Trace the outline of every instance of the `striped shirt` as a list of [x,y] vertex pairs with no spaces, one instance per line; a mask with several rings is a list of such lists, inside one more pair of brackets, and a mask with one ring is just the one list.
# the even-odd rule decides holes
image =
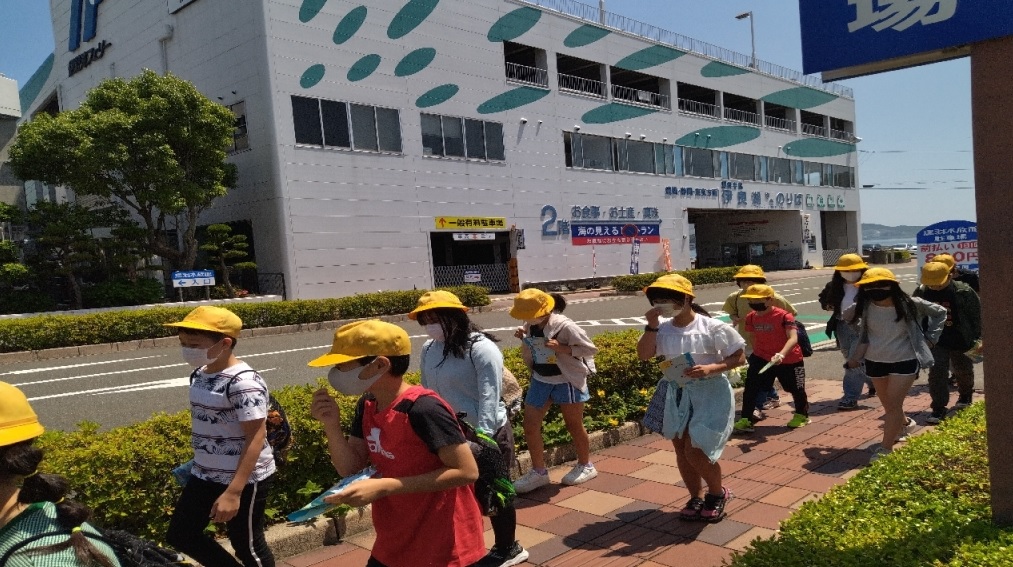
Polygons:
[[[33,503],[0,529],[0,557],[17,544],[33,536],[50,532],[67,530],[57,522],[56,506],[52,502]],[[82,565],[76,558],[73,549],[69,547],[55,553],[39,554],[30,554],[29,550],[66,542],[70,536],[65,533],[38,539],[15,551],[3,567],[78,567]],[[113,552],[106,544],[95,539],[89,538],[90,542],[116,565],[120,565]],[[94,534],[96,530],[86,523],[82,525],[82,532]]]
[[[229,484],[235,475],[245,441],[241,422],[266,419],[269,402],[268,389],[262,377],[247,364],[242,362],[215,374],[208,374],[201,369],[196,372],[189,391],[189,399],[191,407],[192,439],[191,443],[194,450],[193,475],[204,480],[221,484]],[[263,481],[276,471],[272,449],[265,438],[258,457],[255,469],[247,483]]]

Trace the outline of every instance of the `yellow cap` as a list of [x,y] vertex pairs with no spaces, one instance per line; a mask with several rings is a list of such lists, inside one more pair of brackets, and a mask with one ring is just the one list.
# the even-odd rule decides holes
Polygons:
[[853,285],[860,286],[885,281],[899,283],[893,273],[889,269],[883,268],[875,267],[867,270],[859,281]]
[[522,291],[515,297],[513,306],[509,314],[513,318],[521,320],[527,320],[538,319],[550,314],[555,305],[554,299],[548,294],[535,288],[529,288]]
[[925,264],[922,269],[921,274],[921,283],[927,286],[941,286],[947,283],[950,273],[950,269],[945,263],[934,261]]
[[32,408],[23,392],[17,388],[5,382],[0,382],[0,446],[6,446],[29,440],[42,435],[44,429],[39,422],[36,414]]
[[651,284],[644,288],[645,293],[649,288],[657,288],[666,289],[682,293],[690,297],[694,297],[693,284],[686,278],[678,274],[669,274],[660,277]]
[[932,262],[936,262],[945,264],[950,270],[954,269],[956,266],[956,262],[952,255],[945,253],[933,256],[930,260]]
[[767,281],[762,268],[757,265],[746,265],[741,267],[737,273],[732,277],[735,279],[745,279]]
[[409,319],[413,320],[417,320],[417,314],[423,311],[440,308],[449,308],[458,309],[467,312],[469,308],[464,305],[456,295],[450,292],[441,290],[435,290],[424,293],[419,299],[416,308],[408,314]]
[[239,338],[242,327],[242,320],[232,312],[223,308],[211,306],[201,306],[190,312],[181,322],[164,324],[164,326],[207,331],[220,333],[235,338]]
[[369,356],[402,356],[411,354],[411,345],[407,332],[398,326],[378,320],[365,320],[346,324],[335,331],[332,347],[328,353],[309,362],[308,367],[327,367]]
[[834,269],[838,271],[856,271],[868,268],[868,266],[862,258],[857,254],[849,253],[851,254],[845,254],[839,257],[835,266]]
[[775,295],[775,291],[771,286],[763,284],[755,284],[749,286],[743,293],[741,297],[748,300],[751,299],[764,299],[773,298]]

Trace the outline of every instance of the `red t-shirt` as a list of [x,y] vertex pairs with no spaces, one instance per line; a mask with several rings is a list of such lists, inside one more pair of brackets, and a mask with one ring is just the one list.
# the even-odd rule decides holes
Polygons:
[[[795,327],[795,320],[792,314],[776,306],[772,306],[763,313],[753,311],[747,314],[745,321],[745,330],[754,334],[753,354],[768,361],[783,348],[788,339],[788,330]],[[786,364],[791,364],[802,362],[803,358],[801,347],[796,344],[782,362]]]
[[[392,567],[464,567],[476,562],[486,555],[483,534],[483,521],[471,484],[438,492],[398,494],[385,497],[372,503],[373,524],[377,535],[371,554],[383,564]],[[375,399],[360,400],[361,430],[353,427],[352,435],[363,434],[370,451],[370,459],[382,477],[395,478],[414,476],[435,470],[444,466],[434,450],[456,442],[465,442],[454,413],[436,393],[420,386],[413,386],[397,398],[387,408],[377,411]]]

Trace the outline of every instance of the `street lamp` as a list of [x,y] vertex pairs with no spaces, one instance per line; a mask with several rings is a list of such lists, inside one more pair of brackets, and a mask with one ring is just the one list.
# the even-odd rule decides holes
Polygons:
[[736,16],[737,21],[748,18],[750,22],[751,43],[752,49],[751,62],[750,67],[756,69],[756,49],[755,42],[754,21],[753,12],[749,11],[740,14]]

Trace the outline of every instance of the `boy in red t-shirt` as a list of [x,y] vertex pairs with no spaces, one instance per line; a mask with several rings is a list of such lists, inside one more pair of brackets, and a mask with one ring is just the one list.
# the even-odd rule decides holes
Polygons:
[[471,484],[479,477],[478,467],[453,411],[434,391],[407,383],[402,378],[408,368],[411,347],[407,333],[400,327],[374,319],[347,324],[336,331],[330,352],[308,363],[314,367],[331,367],[327,381],[341,393],[360,397],[346,438],[342,430],[339,406],[325,388],[315,392],[310,411],[313,417],[322,422],[332,463],[341,476],[349,476],[372,464],[379,476],[349,484],[339,493],[324,499],[328,504],[371,505],[376,538],[367,567],[466,567],[484,558],[483,521]]
[[769,285],[756,284],[747,288],[741,297],[747,300],[752,311],[745,318],[745,329],[754,335],[753,353],[748,357],[748,367],[740,419],[734,423],[734,433],[750,433],[754,431],[754,424],[759,420],[754,413],[757,393],[770,390],[776,377],[785,391],[792,395],[795,407],[795,414],[786,426],[793,428],[799,428],[809,423],[807,396],[805,390],[805,372],[802,352],[799,346],[795,320],[792,314],[774,305],[775,292]]

